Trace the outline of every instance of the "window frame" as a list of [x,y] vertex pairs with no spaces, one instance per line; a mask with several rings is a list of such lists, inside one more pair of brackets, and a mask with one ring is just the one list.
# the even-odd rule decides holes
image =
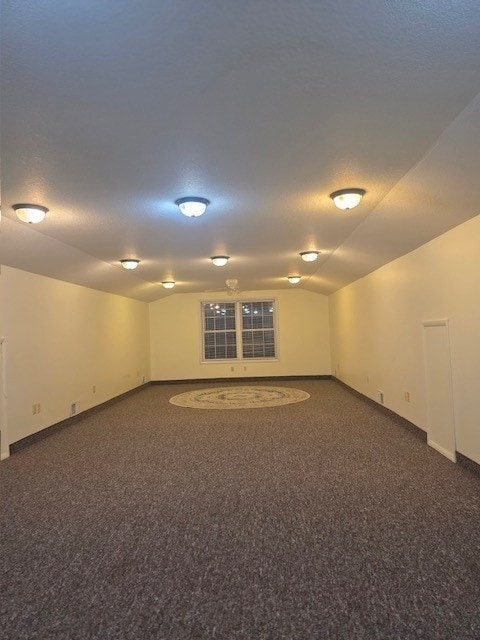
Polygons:
[[[278,329],[278,300],[274,297],[257,298],[239,299],[235,300],[222,298],[218,299],[200,301],[201,355],[201,364],[237,363],[241,363],[253,362],[257,363],[266,362],[274,362],[279,360]],[[242,313],[242,304],[264,303],[269,302],[273,303],[273,322],[274,342],[275,356],[271,357],[243,357],[243,341],[242,334],[243,330]],[[205,324],[204,305],[210,304],[235,304],[235,329],[237,358],[205,358]]]

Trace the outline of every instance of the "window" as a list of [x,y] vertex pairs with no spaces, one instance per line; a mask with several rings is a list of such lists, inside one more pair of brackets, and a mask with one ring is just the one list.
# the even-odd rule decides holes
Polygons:
[[276,357],[275,330],[275,305],[273,300],[266,301],[212,302],[202,303],[203,340],[203,357],[205,361],[218,360],[247,359],[263,359]]
[[230,359],[237,359],[236,332],[236,303],[204,303],[203,308],[204,328],[203,332],[204,338],[204,360]]
[[242,352],[243,358],[274,358],[276,354],[275,349],[274,323],[274,310],[273,301],[266,301],[256,302],[245,302],[241,303],[242,317]]

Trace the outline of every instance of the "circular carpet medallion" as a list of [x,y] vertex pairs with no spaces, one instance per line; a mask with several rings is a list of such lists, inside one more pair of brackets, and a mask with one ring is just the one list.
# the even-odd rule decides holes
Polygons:
[[248,386],[236,386],[229,388],[216,388],[192,391],[183,393],[170,398],[170,403],[184,407],[210,409],[242,409],[271,407],[304,401],[311,396],[307,393],[295,388]]

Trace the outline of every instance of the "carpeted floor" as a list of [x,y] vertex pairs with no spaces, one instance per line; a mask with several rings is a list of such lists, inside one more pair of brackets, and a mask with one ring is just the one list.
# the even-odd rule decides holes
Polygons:
[[169,397],[199,385],[152,386],[19,452],[0,465],[1,483],[0,538],[0,626],[2,640],[40,639],[45,640],[178,640],[182,639],[261,640],[411,640],[478,640],[480,636],[480,475],[454,464],[426,446],[423,439],[331,381],[296,381],[281,384],[306,390],[312,397],[305,402],[267,409],[203,411],[170,405]]

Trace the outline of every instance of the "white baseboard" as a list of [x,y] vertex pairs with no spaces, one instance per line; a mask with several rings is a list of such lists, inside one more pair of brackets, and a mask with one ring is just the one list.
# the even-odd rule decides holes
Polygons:
[[433,441],[429,439],[427,439],[427,444],[434,449],[446,457],[453,462],[456,463],[456,451],[452,452],[439,445]]
[[5,453],[1,453],[0,457],[0,461],[2,461],[6,459],[10,456],[10,453],[8,452],[3,452]]

